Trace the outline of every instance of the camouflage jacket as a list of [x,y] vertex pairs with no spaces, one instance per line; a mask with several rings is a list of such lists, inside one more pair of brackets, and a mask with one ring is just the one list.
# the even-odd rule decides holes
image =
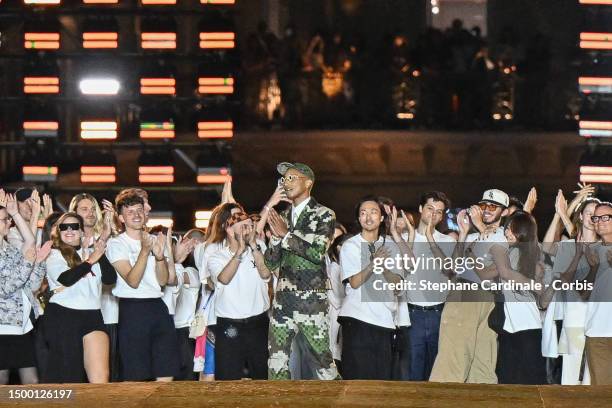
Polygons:
[[328,288],[328,280],[326,271],[325,256],[333,238],[335,219],[335,214],[332,210],[317,203],[314,198],[310,197],[309,201],[300,214],[294,227],[291,222],[291,207],[280,214],[287,224],[289,232],[283,239],[276,242],[271,242],[265,254],[266,264],[270,270],[279,270],[277,290],[281,291],[300,290],[312,290],[323,291]]

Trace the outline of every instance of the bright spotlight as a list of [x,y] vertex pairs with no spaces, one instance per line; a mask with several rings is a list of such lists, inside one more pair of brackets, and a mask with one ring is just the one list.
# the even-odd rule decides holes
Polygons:
[[88,78],[80,81],[79,86],[82,93],[86,95],[115,95],[119,92],[120,84],[118,80],[110,78]]

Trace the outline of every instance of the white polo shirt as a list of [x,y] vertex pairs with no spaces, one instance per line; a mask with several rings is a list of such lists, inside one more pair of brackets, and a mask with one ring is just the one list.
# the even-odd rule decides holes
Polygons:
[[[137,288],[131,288],[118,272],[116,286],[111,293],[118,298],[161,298],[163,294],[162,290],[158,282],[155,270],[156,263],[154,255],[150,253],[147,259],[147,262],[143,276]],[[126,260],[133,267],[137,261],[141,248],[141,241],[130,238],[125,232],[115,237],[110,239],[107,244],[106,256],[111,264],[121,260]]]
[[[377,326],[392,329],[396,327],[398,303],[396,298],[383,297],[385,301],[378,300],[372,301],[367,292],[362,290],[365,285],[371,285],[374,280],[386,281],[382,275],[372,274],[369,279],[356,289],[352,288],[350,284],[345,284],[346,295],[339,313],[340,317],[350,317]],[[340,265],[342,272],[342,281],[346,280],[362,271],[370,262],[370,252],[367,248],[368,243],[361,235],[357,234],[343,243],[340,254]],[[386,242],[392,257],[398,252],[396,246],[391,238],[387,237]],[[374,243],[376,250],[383,245],[383,236]]]
[[[262,314],[270,308],[270,302],[268,294],[268,283],[270,279],[262,279],[256,267],[252,251],[248,248],[244,253],[243,257],[233,278],[227,285],[218,281],[218,276],[230,261],[234,254],[229,250],[229,246],[217,244],[207,255],[207,268],[215,285],[215,311],[216,317],[222,317],[232,319],[242,319]],[[258,241],[261,250],[265,252],[265,245],[262,241]]]
[[[50,290],[55,292],[52,296],[49,302],[57,304],[67,308],[79,310],[97,310],[101,309],[101,292],[102,288],[100,267],[97,263],[93,265],[90,272],[77,281],[74,285],[67,287],[63,286],[58,280],[59,276],[64,272],[71,269],[59,250],[53,249],[46,261],[47,273],[47,278]],[[77,253],[82,257],[83,250],[81,248]]]

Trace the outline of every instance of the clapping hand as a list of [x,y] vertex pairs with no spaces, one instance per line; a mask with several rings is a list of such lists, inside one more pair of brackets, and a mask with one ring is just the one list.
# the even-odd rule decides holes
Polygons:
[[151,250],[156,259],[156,260],[160,260],[164,258],[164,251],[166,247],[166,236],[161,232],[159,232],[156,237],[151,240]]
[[40,247],[36,249],[35,245],[23,249],[23,255],[26,260],[30,262],[36,263],[40,263],[46,260],[51,250],[52,245],[52,241],[48,241]]
[[537,200],[537,191],[535,187],[532,187],[529,192],[526,200],[524,204],[523,209],[525,212],[532,213],[532,212],[535,207]]
[[43,208],[42,213],[43,219],[45,219],[46,220],[48,216],[52,213],[53,213],[53,204],[51,198],[48,194],[44,194],[43,197]]
[[12,216],[13,217],[18,214],[18,206],[16,197],[12,194],[6,194],[4,198],[5,202],[4,207],[5,205],[8,215]]
[[268,223],[274,236],[280,238],[285,236],[288,232],[288,228],[286,223],[272,207],[269,212]]
[[98,262],[101,257],[105,254],[106,246],[106,242],[102,240],[99,240],[95,242],[92,253],[88,256],[87,262],[93,265],[94,264]]

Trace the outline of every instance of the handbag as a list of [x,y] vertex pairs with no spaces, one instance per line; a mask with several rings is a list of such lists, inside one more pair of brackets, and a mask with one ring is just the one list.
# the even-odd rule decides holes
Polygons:
[[496,290],[493,292],[494,296],[494,308],[490,313],[488,317],[488,324],[490,328],[498,334],[502,333],[505,320],[505,314],[504,305],[505,299],[502,290]]
[[190,326],[189,334],[189,338],[196,339],[204,335],[208,323],[207,321],[209,312],[207,308],[215,292],[211,292],[207,299],[205,304],[196,314]]

